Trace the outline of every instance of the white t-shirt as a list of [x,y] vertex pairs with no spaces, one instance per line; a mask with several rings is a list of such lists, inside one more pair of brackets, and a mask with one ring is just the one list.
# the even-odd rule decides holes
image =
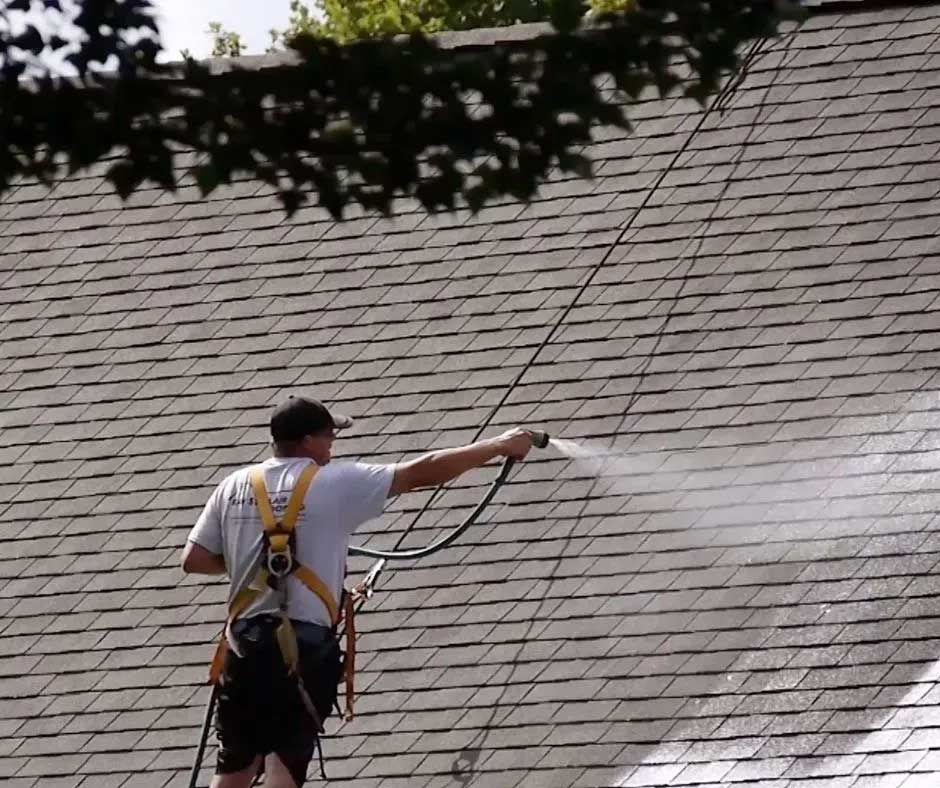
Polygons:
[[[349,536],[363,523],[382,514],[396,466],[337,462],[321,467],[309,488],[295,526],[296,557],[299,562],[316,573],[339,601],[344,579]],[[263,528],[251,485],[250,466],[233,472],[221,482],[211,496],[187,539],[213,553],[223,555],[230,579],[229,600],[256,576],[260,563]],[[271,458],[262,463],[267,491],[276,516],[282,515],[301,471],[313,461],[305,458]],[[330,626],[329,614],[324,604],[294,576],[288,578],[288,614],[291,618]],[[239,617],[278,612],[277,595],[272,590],[250,605]]]

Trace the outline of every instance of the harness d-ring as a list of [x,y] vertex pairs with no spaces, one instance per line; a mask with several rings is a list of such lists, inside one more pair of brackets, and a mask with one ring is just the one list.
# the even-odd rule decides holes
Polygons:
[[266,560],[266,565],[271,576],[280,579],[291,573],[295,566],[293,554],[292,533],[284,529],[279,521],[271,532],[265,532],[264,541],[264,549]]

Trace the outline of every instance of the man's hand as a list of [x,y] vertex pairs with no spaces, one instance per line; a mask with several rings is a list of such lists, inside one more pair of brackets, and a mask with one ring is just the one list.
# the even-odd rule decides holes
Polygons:
[[502,434],[495,439],[499,448],[500,454],[518,461],[523,460],[531,449],[533,445],[532,436],[530,432],[521,428],[514,428]]

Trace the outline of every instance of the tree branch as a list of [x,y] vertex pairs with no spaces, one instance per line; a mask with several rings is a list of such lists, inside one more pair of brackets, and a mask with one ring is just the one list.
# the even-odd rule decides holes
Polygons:
[[[242,175],[273,183],[288,214],[313,195],[338,219],[350,202],[390,214],[396,196],[413,195],[429,210],[451,209],[462,200],[475,210],[499,195],[529,200],[554,166],[590,177],[590,161],[581,153],[598,124],[630,128],[625,105],[651,87],[704,102],[738,66],[742,43],[775,35],[780,13],[774,0],[649,0],[624,13],[601,15],[583,30],[573,2],[557,0],[553,21],[558,29],[523,40],[466,49],[445,47],[422,35],[359,42],[346,46],[307,35],[293,39],[295,64],[246,69],[236,60],[225,70],[190,60],[174,67],[156,64],[157,43],[139,33],[150,31],[148,0],[86,0],[76,22],[87,34],[69,56],[79,75],[74,81],[42,77],[27,85],[19,77],[13,40],[0,40],[2,116],[0,120],[0,194],[19,176],[49,182],[100,161],[114,159],[106,176],[124,198],[149,180],[171,191],[177,185],[176,149],[196,151],[200,162],[191,171],[204,195]],[[100,74],[101,66],[117,63],[114,73]],[[605,80],[617,90],[601,89]]]

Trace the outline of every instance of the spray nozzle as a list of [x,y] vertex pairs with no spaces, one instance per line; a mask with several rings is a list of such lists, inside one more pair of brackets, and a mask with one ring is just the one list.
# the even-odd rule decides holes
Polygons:
[[531,437],[533,445],[539,449],[543,449],[547,447],[550,439],[550,437],[547,432],[536,430],[528,430]]

